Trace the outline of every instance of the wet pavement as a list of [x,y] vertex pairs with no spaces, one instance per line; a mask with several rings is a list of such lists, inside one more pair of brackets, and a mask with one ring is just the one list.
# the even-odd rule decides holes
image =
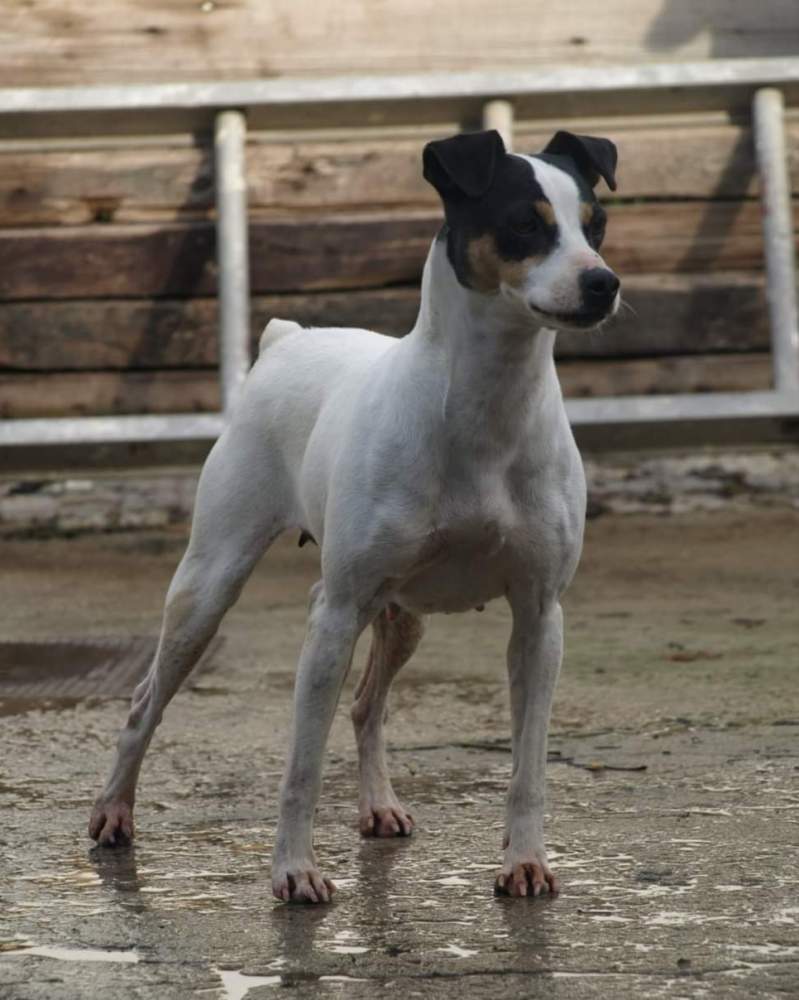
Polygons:
[[[500,900],[491,893],[499,858],[503,798],[510,770],[504,652],[509,616],[499,603],[479,614],[434,618],[420,651],[396,682],[389,732],[395,787],[418,821],[410,840],[361,841],[357,835],[355,752],[343,705],[332,732],[316,834],[320,862],[339,887],[333,905],[317,908],[276,904],[271,897],[268,865],[289,714],[294,662],[301,642],[307,590],[314,577],[315,554],[288,541],[269,554],[224,625],[225,641],[210,667],[175,699],[145,761],[137,810],[137,845],[121,851],[93,851],[84,833],[90,805],[104,775],[125,702],[102,697],[37,700],[0,697],[0,998],[62,1000],[111,995],[147,998],[264,998],[292,988],[297,996],[365,998],[384,993],[413,997],[627,998],[636,997],[784,998],[799,995],[799,665],[797,513],[776,511],[688,518],[602,517],[590,524],[583,566],[567,601],[567,656],[553,720],[550,748],[548,844],[565,889],[557,899]],[[170,534],[123,535],[9,543],[3,547],[0,592],[7,638],[24,640],[153,634],[164,589],[183,541]]]

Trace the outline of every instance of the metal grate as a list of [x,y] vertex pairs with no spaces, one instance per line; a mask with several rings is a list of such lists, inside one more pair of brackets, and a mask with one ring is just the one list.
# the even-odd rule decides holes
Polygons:
[[[152,636],[134,636],[77,640],[71,639],[56,639],[41,641],[0,641],[0,699],[9,698],[34,702],[55,699],[78,700],[89,697],[129,697],[137,683],[144,677],[153,659],[158,640]],[[217,636],[211,643],[195,669],[195,674],[212,670],[214,657],[224,640]]]

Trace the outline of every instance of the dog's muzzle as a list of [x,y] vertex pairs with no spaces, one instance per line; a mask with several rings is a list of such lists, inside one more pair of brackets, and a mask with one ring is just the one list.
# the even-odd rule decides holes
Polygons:
[[555,311],[545,310],[528,301],[528,308],[545,322],[549,321],[554,328],[588,330],[597,327],[614,314],[617,307],[620,282],[614,272],[604,267],[585,270],[579,275],[580,307],[571,311]]

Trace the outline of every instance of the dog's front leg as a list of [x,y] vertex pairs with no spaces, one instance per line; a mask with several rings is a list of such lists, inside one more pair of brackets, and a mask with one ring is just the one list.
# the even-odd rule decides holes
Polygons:
[[561,607],[556,600],[541,607],[533,600],[512,598],[513,627],[508,653],[512,725],[513,767],[507,802],[504,844],[504,863],[496,883],[496,892],[516,896],[537,895],[545,891],[558,892],[558,882],[548,867],[544,841],[544,824],[547,736],[552,700],[562,657],[563,633]]
[[338,700],[351,660],[355,643],[364,624],[354,605],[329,604],[320,582],[313,587],[307,633],[300,658],[295,686],[293,726],[290,747],[281,789],[280,812],[272,859],[272,884],[274,896],[284,901],[327,902],[334,889],[333,882],[322,876],[318,868],[313,848],[313,818],[321,787],[321,775],[324,750]]

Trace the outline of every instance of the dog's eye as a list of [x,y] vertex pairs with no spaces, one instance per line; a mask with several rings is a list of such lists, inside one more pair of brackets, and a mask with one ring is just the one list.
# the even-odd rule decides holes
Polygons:
[[508,220],[509,225],[512,231],[519,235],[528,236],[537,232],[541,225],[541,221],[535,210],[529,207],[524,207],[512,213]]
[[586,228],[586,235],[588,243],[593,249],[598,250],[604,240],[606,224],[606,214],[602,211],[596,210],[593,215]]

